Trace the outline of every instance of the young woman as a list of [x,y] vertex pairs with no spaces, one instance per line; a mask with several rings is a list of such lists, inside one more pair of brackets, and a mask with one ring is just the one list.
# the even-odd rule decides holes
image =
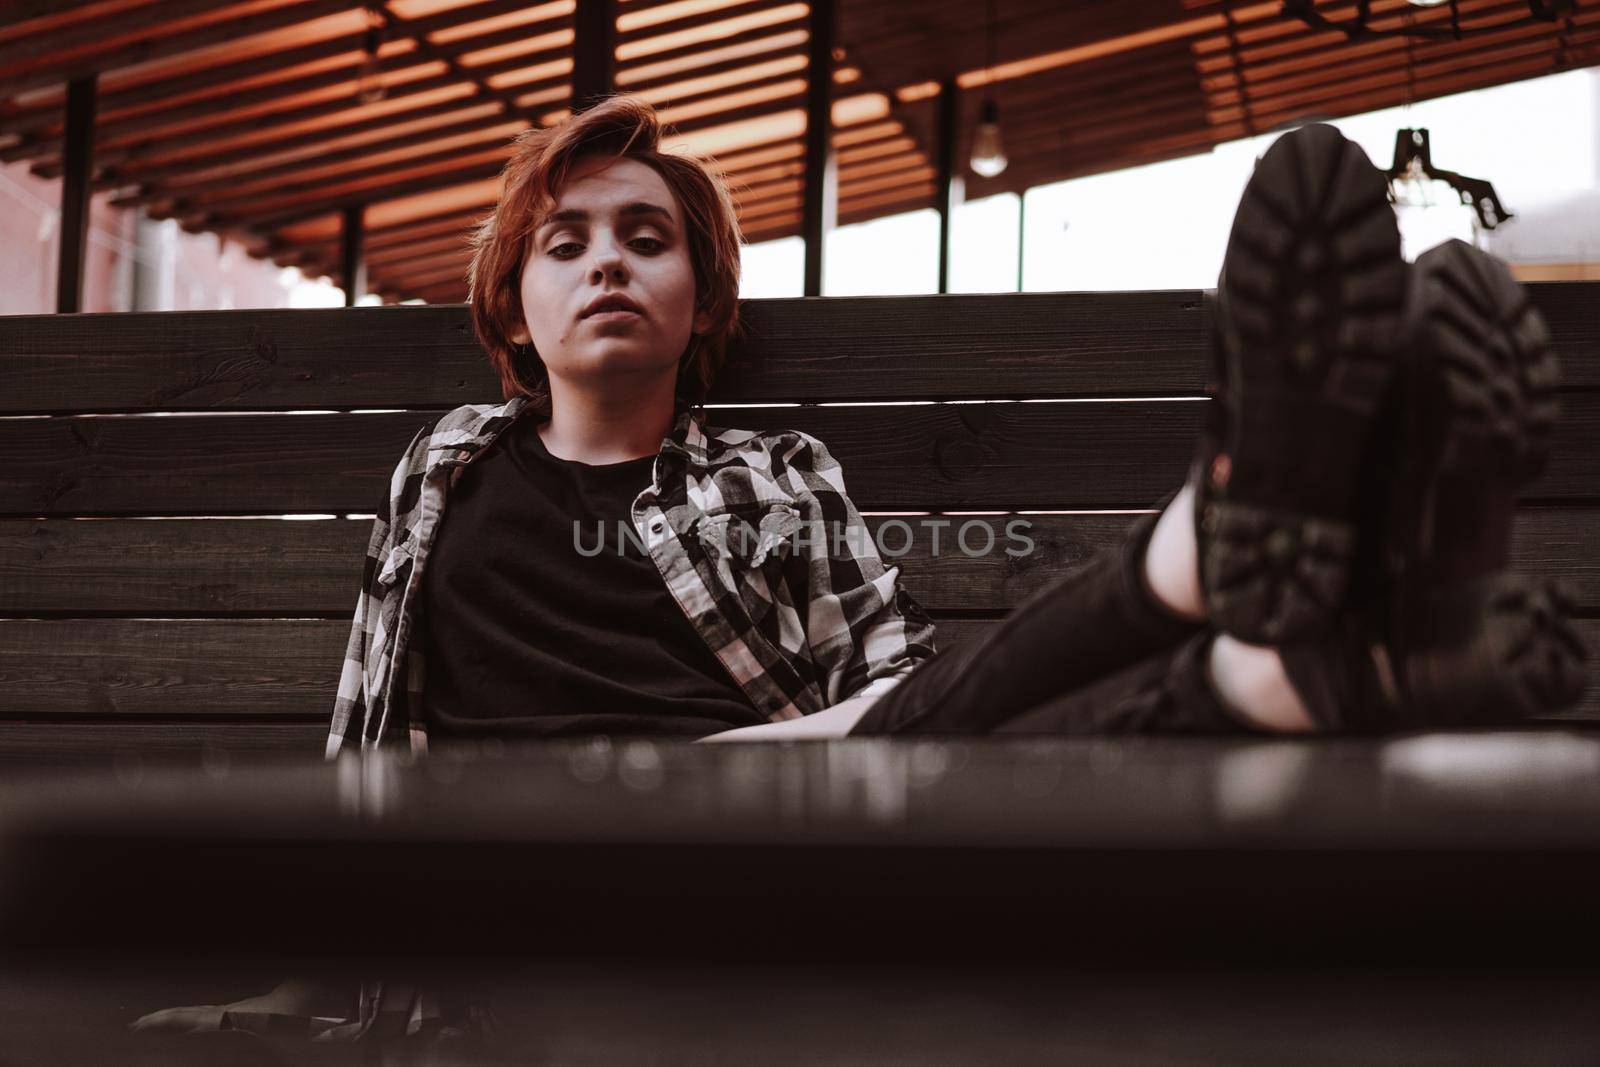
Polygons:
[[878,556],[825,444],[801,432],[714,429],[699,409],[736,322],[739,232],[726,190],[697,160],[659,150],[660,127],[648,104],[615,97],[561,125],[521,137],[498,208],[478,233],[470,283],[475,330],[501,377],[506,404],[461,407],[418,436],[398,467],[374,534],[327,750],[463,736],[643,732],[726,740],[895,733],[1349,731],[1509,721],[1571,703],[1582,685],[1582,650],[1557,589],[1506,572],[1514,494],[1541,466],[1553,417],[1556,368],[1539,320],[1501,264],[1457,241],[1406,265],[1384,180],[1359,149],[1328,125],[1305,126],[1279,139],[1259,162],[1240,203],[1216,296],[1216,399],[1188,481],[1116,549],[1032,596],[983,640],[936,654],[933,624]]
[[[460,407],[418,434],[395,470],[374,527],[327,751],[465,737],[648,733],[716,740],[940,733],[1255,732],[1372,731],[1499,723],[1572,704],[1582,690],[1584,653],[1558,589],[1507,571],[1515,493],[1540,469],[1554,417],[1555,366],[1539,320],[1501,264],[1457,241],[1404,264],[1383,177],[1331,126],[1307,126],[1280,138],[1259,162],[1240,203],[1217,292],[1215,400],[1188,479],[1115,548],[1030,597],[984,640],[936,652],[933,624],[880,559],[825,445],[802,432],[714,429],[699,408],[736,323],[739,231],[726,190],[699,161],[659,151],[660,126],[647,104],[615,97],[555,128],[521,136],[496,211],[477,234],[470,283],[475,330],[501,376],[505,404]],[[420,996],[364,995],[354,1019],[310,985],[288,983],[261,999],[147,1016],[143,1028],[188,1030],[274,1014],[325,1015],[325,1028],[359,1036],[390,1015],[406,1032],[443,1016]]]

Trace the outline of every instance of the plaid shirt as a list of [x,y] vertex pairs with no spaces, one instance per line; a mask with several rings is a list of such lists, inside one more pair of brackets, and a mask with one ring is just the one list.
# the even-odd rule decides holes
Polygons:
[[[897,580],[898,566],[885,567],[868,530],[846,492],[841,468],[820,440],[801,432],[709,428],[691,409],[682,406],[656,458],[651,483],[633,502],[632,522],[676,602],[757,710],[772,721],[799,717],[851,698],[883,695],[935,651],[933,622]],[[392,475],[372,529],[325,752],[330,759],[359,739],[361,751],[407,739],[412,754],[426,754],[427,739],[421,699],[426,669],[417,634],[420,581],[448,496],[466,465],[489,446],[528,405],[521,395],[501,405],[463,405],[418,431]]]

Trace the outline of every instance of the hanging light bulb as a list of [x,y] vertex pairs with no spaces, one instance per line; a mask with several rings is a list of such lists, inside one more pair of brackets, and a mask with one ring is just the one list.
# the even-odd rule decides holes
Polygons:
[[382,31],[377,22],[377,15],[369,9],[369,17],[372,21],[365,34],[364,43],[365,57],[357,80],[357,100],[363,104],[371,104],[382,100],[386,94],[386,88],[381,79],[378,60],[378,52],[382,42]]
[[[1396,206],[1427,209],[1436,205],[1432,190],[1433,179],[1424,169],[1421,156],[1412,156],[1407,163],[1403,172],[1391,182]],[[1420,147],[1424,144],[1423,131],[1411,131],[1411,143]]]
[[973,133],[970,161],[971,170],[986,178],[992,178],[1005,171],[1008,161],[1003,149],[998,120],[998,110],[992,99],[985,99],[982,105],[980,121]]
[[[978,118],[978,127],[973,132],[973,158],[969,161],[972,169],[986,178],[992,178],[1005,169],[1005,149],[1000,148],[1000,112],[988,90],[984,87],[984,104]],[[984,85],[994,82],[995,58],[995,0],[989,0],[984,7]]]

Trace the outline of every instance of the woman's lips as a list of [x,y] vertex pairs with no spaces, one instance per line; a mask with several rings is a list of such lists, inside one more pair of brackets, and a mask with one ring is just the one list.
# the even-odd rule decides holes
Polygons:
[[586,321],[599,323],[632,321],[640,317],[639,313],[631,310],[623,309],[609,309],[596,312],[586,316]]

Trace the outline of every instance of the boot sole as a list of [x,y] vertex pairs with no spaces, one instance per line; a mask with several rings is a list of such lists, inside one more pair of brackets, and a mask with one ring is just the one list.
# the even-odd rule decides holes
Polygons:
[[1428,596],[1424,610],[1430,629],[1428,650],[1414,657],[1407,670],[1412,691],[1426,693],[1426,726],[1480,726],[1501,725],[1576,705],[1586,688],[1588,650],[1572,619],[1574,600],[1568,583],[1499,572],[1480,582],[1438,589]]
[[1458,442],[1472,440],[1477,451],[1489,450],[1512,473],[1517,486],[1531,482],[1545,467],[1558,414],[1559,365],[1541,315],[1529,304],[1525,292],[1501,262],[1461,241],[1452,240],[1427,251],[1418,261],[1418,274],[1433,286],[1428,299],[1418,299],[1418,325],[1425,351],[1445,389],[1449,413],[1449,432],[1458,445],[1445,449],[1441,474],[1453,473],[1451,463],[1460,465],[1469,451]]
[[1443,673],[1454,674],[1462,715],[1485,724],[1570,707],[1583,696],[1587,656],[1583,639],[1570,621],[1575,605],[1566,584],[1510,574],[1504,571],[1517,492],[1544,470],[1559,412],[1559,365],[1542,318],[1503,263],[1457,239],[1425,252],[1416,266],[1418,284],[1429,287],[1415,297],[1418,359],[1426,362],[1425,388],[1438,388],[1442,422],[1413,445],[1423,454],[1424,477],[1414,483],[1420,513],[1412,519],[1401,581],[1435,583],[1422,614],[1474,617],[1468,604],[1442,605],[1457,592],[1439,582],[1462,581],[1463,575],[1429,575],[1430,561],[1451,556],[1441,539],[1491,531],[1475,553],[1493,567],[1480,582],[1467,577],[1462,591],[1482,585],[1470,654],[1430,680],[1433,692],[1450,690]]
[[1329,126],[1313,125],[1279,139],[1257,164],[1234,220],[1217,295],[1217,385],[1227,391],[1233,417],[1221,449],[1228,461],[1201,473],[1198,498],[1201,580],[1209,616],[1218,627],[1247,642],[1277,644],[1327,633],[1347,598],[1357,549],[1357,485],[1363,453],[1397,367],[1406,297],[1406,267],[1385,180],[1360,148]]

